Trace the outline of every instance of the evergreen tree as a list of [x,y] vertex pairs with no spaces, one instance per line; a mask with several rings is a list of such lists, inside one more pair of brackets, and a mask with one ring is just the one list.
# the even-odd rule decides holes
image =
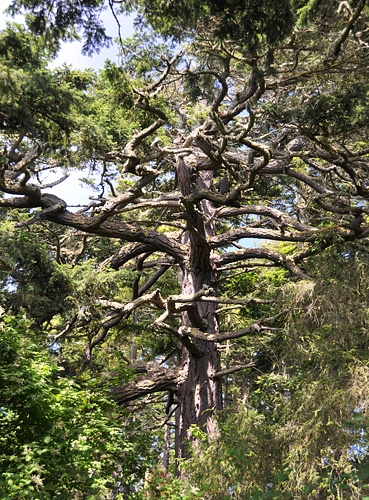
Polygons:
[[[108,386],[120,406],[144,403],[164,412],[160,425],[175,424],[175,450],[183,479],[192,474],[200,488],[192,494],[214,498],[274,495],[273,480],[281,498],[360,498],[364,491],[357,461],[366,457],[365,417],[368,394],[353,383],[360,377],[365,382],[367,358],[358,353],[365,344],[366,313],[352,320],[362,285],[359,270],[366,267],[366,238],[368,234],[368,120],[367,111],[368,9],[364,1],[335,5],[330,2],[226,2],[181,3],[175,12],[171,2],[128,2],[123,8],[137,8],[147,24],[130,40],[122,41],[122,65],[108,64],[98,75],[66,69],[47,71],[44,46],[50,55],[60,41],[101,8],[101,3],[79,2],[61,9],[65,2],[17,1],[12,8],[23,7],[31,13],[28,24],[41,39],[20,28],[8,28],[1,38],[1,152],[0,207],[8,209],[6,223],[16,220],[18,231],[41,232],[53,263],[48,262],[46,279],[31,275],[47,296],[51,277],[64,265],[69,300],[62,296],[60,306],[38,321],[66,355],[71,373],[101,372],[100,383]],[[250,477],[234,456],[228,484],[220,474],[221,489],[211,490],[189,465],[198,455],[213,458],[220,434],[226,436],[219,453],[221,464],[233,443],[226,435],[236,425],[250,437]],[[77,212],[71,211],[64,200],[50,193],[42,175],[50,170],[65,172],[69,169],[89,169],[100,176],[95,199]],[[338,282],[348,278],[347,307],[333,315],[332,304],[340,304]],[[268,441],[274,453],[267,462],[251,458],[268,447]],[[144,489],[153,493],[164,486],[149,478]],[[224,405],[230,409],[231,417],[224,425],[219,416]],[[5,260],[9,276],[17,260],[15,253]],[[129,381],[119,374],[127,368],[133,376]],[[327,283],[336,285],[325,301]],[[45,249],[35,246],[35,254],[45,256]],[[203,438],[212,452],[201,451]],[[23,289],[18,275],[16,291]],[[298,410],[305,405],[309,416]],[[86,44],[93,46],[90,32]],[[30,299],[24,296],[24,311]]]

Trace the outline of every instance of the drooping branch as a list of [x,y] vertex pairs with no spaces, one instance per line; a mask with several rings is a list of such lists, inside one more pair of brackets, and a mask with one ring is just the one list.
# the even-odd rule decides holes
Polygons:
[[101,299],[95,301],[100,305],[109,309],[115,312],[105,319],[98,328],[99,333],[89,344],[86,350],[86,359],[88,363],[91,360],[92,352],[95,347],[103,342],[106,338],[110,329],[118,325],[123,318],[127,318],[134,310],[146,303],[151,303],[156,307],[160,309],[165,309],[165,303],[162,298],[159,290],[156,290],[151,293],[137,298],[125,304],[118,303],[118,302]]
[[90,342],[85,351],[86,357],[83,361],[81,366],[81,370],[83,370],[84,366],[91,361],[92,356],[92,352],[95,347],[103,342],[107,336],[110,329],[118,325],[123,317],[123,313],[119,312],[110,316],[109,319],[105,320],[102,324],[98,329],[97,333],[99,332],[98,336],[96,337]]
[[245,248],[231,252],[227,252],[218,256],[216,263],[217,267],[225,264],[251,259],[265,259],[274,263],[275,264],[285,268],[300,279],[311,280],[311,278],[304,273],[295,263],[293,255],[285,255],[280,252],[274,250],[263,248]]
[[118,269],[126,263],[135,258],[143,254],[149,253],[153,253],[154,249],[151,244],[139,243],[132,243],[128,245],[125,245],[121,248],[115,253],[103,262],[100,267],[108,265],[114,269]]
[[49,348],[52,348],[55,344],[72,330],[76,324],[78,319],[78,314],[74,314],[71,320],[69,320],[65,327],[57,334],[53,336],[49,343]]

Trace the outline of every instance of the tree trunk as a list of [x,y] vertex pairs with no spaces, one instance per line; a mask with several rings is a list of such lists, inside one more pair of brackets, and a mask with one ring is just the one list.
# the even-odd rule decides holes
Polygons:
[[[218,432],[214,412],[221,409],[222,403],[222,391],[220,378],[213,379],[213,375],[220,370],[220,358],[216,343],[199,338],[194,335],[184,339],[180,379],[177,390],[177,397],[179,408],[177,412],[177,424],[176,455],[179,459],[188,457],[189,452],[188,443],[194,440],[191,435],[191,427],[195,425],[212,436]],[[187,229],[182,241],[188,248],[188,258],[185,266],[182,270],[182,294],[186,296],[192,296],[205,288],[215,288],[215,267],[212,263],[213,258],[206,237],[214,234],[214,229],[212,221],[213,207],[206,199],[196,206],[191,205],[184,199],[188,214]],[[219,331],[216,314],[217,304],[199,301],[195,303],[182,314],[182,325],[192,332],[199,331],[213,335]],[[195,186],[210,189],[213,179],[213,171],[203,171],[198,174]],[[191,193],[189,182],[191,175],[183,175],[179,179],[180,187],[183,194]],[[186,164],[182,161],[181,168],[186,168]]]
[[219,355],[215,344],[199,339],[195,341],[196,346],[202,351],[201,355],[195,355],[185,348],[183,350],[182,372],[181,381],[178,387],[177,397],[179,404],[179,408],[177,420],[178,431],[177,435],[176,454],[178,458],[187,458],[189,452],[187,443],[192,441],[192,437],[190,432],[191,426],[196,425],[202,430],[206,432],[210,435],[215,435],[217,431],[216,421],[214,417],[214,410],[221,410],[221,387],[220,378],[212,379],[212,375],[219,370]]

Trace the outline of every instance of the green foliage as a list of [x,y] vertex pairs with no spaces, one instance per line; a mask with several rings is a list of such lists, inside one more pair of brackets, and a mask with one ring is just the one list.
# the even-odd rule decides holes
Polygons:
[[[275,322],[270,328],[237,341],[238,348],[233,347],[233,360],[253,359],[256,367],[230,376],[231,387],[227,393],[227,409],[218,417],[219,437],[212,441],[198,430],[192,458],[181,465],[185,470],[187,481],[195,491],[206,491],[205,498],[268,499],[298,498],[302,500],[311,500],[317,497],[332,499],[359,499],[367,492],[368,474],[368,388],[369,372],[368,347],[368,256],[357,249],[339,245],[325,252],[319,263],[315,284],[307,282],[290,283],[277,271],[262,271],[238,275],[233,278],[238,296],[249,295],[275,299],[267,303],[255,305],[251,317],[270,316],[287,306],[288,311],[281,323]],[[239,311],[233,314],[232,321],[241,326],[246,320]],[[316,257],[309,262],[307,271],[312,273],[316,263]],[[231,279],[228,290],[233,289]]]
[[27,24],[34,34],[43,36],[48,43],[55,44],[60,48],[60,41],[73,40],[77,38],[78,31],[82,31],[85,41],[83,48],[83,53],[90,55],[95,51],[99,52],[101,46],[110,46],[111,38],[106,35],[105,30],[100,19],[100,13],[103,8],[101,0],[82,0],[71,3],[67,3],[62,0],[56,2],[33,0],[14,0],[8,9],[11,14],[15,14],[24,12],[28,13],[27,18]]
[[45,66],[48,60],[52,55],[48,49],[50,48],[44,46],[42,37],[36,38],[22,26],[18,24],[8,25],[5,30],[1,33],[0,40],[0,57],[7,62],[8,66],[12,68],[21,68],[25,70],[32,68],[35,69],[40,69]]
[[132,135],[132,130],[139,125],[139,114],[133,109],[132,83],[123,72],[112,64],[107,64],[106,70],[97,75],[90,70],[82,71],[65,67],[52,71],[47,70],[46,65],[54,54],[45,46],[45,40],[41,37],[36,37],[20,26],[16,25],[9,26],[0,36],[0,107],[1,111],[0,118],[1,144],[6,145],[5,134],[12,137],[19,135],[28,139],[20,143],[21,150],[27,150],[30,146],[30,139],[36,145],[43,148],[43,155],[49,154],[55,164],[61,164],[65,168],[73,166],[95,168],[98,158]]
[[[292,0],[291,4],[295,12],[296,20],[296,25],[299,29],[310,28],[315,24],[319,30],[324,31],[329,30],[333,23],[335,23],[341,18],[344,24],[346,16],[348,13],[345,6],[340,8],[339,5],[328,1],[320,0]],[[358,3],[358,1],[348,3],[350,8],[355,8]]]
[[124,40],[121,47],[122,57],[122,67],[127,74],[134,79],[141,79],[144,81],[151,81],[160,74],[160,69],[165,68],[165,62],[162,58],[163,54],[170,59],[173,55],[170,46],[154,31],[148,27],[143,26],[139,26],[133,36]]
[[[132,130],[140,125],[138,116],[133,107],[133,98],[132,83],[122,69],[107,61],[105,70],[101,71],[99,75],[92,76],[90,84],[84,92],[84,108],[78,116],[78,123],[71,138],[72,143],[76,144],[81,151],[90,158],[96,159],[110,151],[118,144],[128,140],[132,135]],[[75,78],[76,72],[64,67],[61,78]]]
[[[264,416],[255,410],[247,410],[241,406],[223,417],[219,416],[220,437],[213,441],[204,436],[202,440],[194,445],[192,458],[185,462],[182,466],[191,479],[191,484],[200,491],[206,491],[204,498],[218,499],[229,498],[248,498],[247,492],[251,492],[257,499],[267,484],[272,482],[273,475],[276,474],[285,446],[283,440],[274,433],[273,426],[269,425]],[[201,460],[202,467],[198,467]]]
[[140,1],[136,3],[142,7],[144,16],[155,29],[165,34],[181,38],[183,28],[201,29],[200,25],[207,30],[211,29],[215,36],[221,39],[231,38],[241,40],[246,46],[251,47],[259,43],[261,37],[265,37],[268,42],[275,43],[281,41],[291,31],[293,24],[293,16],[289,1],[277,1],[271,0],[263,1],[245,0],[241,2],[236,2],[232,0],[211,2],[210,1],[196,2],[181,1],[181,2],[144,1]]
[[10,26],[0,34],[0,87],[1,91],[0,104],[1,113],[0,128],[2,134],[0,138],[2,143],[4,142],[3,134],[13,135],[14,134],[27,135],[31,139],[50,148],[65,148],[69,134],[76,124],[76,112],[79,107],[81,93],[71,88],[70,83],[60,79],[58,72],[53,73],[45,69],[51,55],[44,45],[44,39],[36,38],[19,25]]
[[102,498],[114,491],[118,494],[122,487],[139,481],[150,463],[153,448],[147,447],[149,436],[138,432],[139,422],[133,425],[114,404],[105,390],[88,379],[80,382],[60,377],[57,366],[44,349],[38,346],[33,333],[26,321],[3,315],[1,319],[0,336],[0,496],[11,499],[28,498]]
[[[246,46],[253,46],[259,42],[261,36],[266,38],[267,42],[276,43],[283,39],[290,33],[293,26],[293,14],[289,0],[265,0],[261,2],[254,0],[244,0],[238,3],[233,0],[221,1],[208,1],[196,2],[182,1],[178,2],[157,0],[135,0],[120,6],[121,11],[130,12],[134,9],[142,13],[145,19],[157,31],[170,37],[181,38],[185,30],[198,28],[202,25],[208,30],[210,26],[213,32],[219,39],[226,38],[241,39]],[[51,0],[14,0],[9,10],[13,13],[18,13],[24,10],[30,13],[28,17],[28,26],[37,35],[42,35],[48,40],[58,41],[76,38],[76,32],[82,31],[85,42],[83,48],[83,52],[89,54],[105,45],[109,45],[111,39],[107,36],[99,18],[99,14],[102,8],[102,0],[84,0],[74,3],[72,7],[61,1],[53,2],[51,7]]]
[[294,107],[287,112],[302,123],[314,134],[326,137],[333,133],[346,138],[351,134],[359,132],[363,137],[367,138],[367,134],[365,126],[367,122],[366,108],[368,89],[365,81],[351,81],[336,79],[337,80],[327,82],[323,81],[319,82],[316,89],[311,95],[310,99],[306,102],[303,109],[298,109]]
[[25,313],[36,325],[40,325],[51,320],[56,315],[68,309],[68,297],[71,292],[72,285],[64,268],[57,264],[50,253],[45,243],[41,242],[37,234],[34,234],[27,230],[15,230],[11,222],[7,221],[1,224],[0,243],[1,252],[4,257],[0,271],[0,281],[2,290],[1,305],[14,314]]
[[314,0],[302,1],[296,0],[291,3],[297,8],[297,26],[303,27],[309,24],[315,17],[317,13],[322,2],[321,0]]

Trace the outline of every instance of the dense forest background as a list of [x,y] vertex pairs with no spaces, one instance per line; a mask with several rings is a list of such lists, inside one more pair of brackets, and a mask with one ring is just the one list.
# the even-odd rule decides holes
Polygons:
[[[10,23],[0,34],[0,497],[6,499],[284,499],[369,499],[369,244],[369,7],[365,0],[225,0],[221,1],[127,0],[12,0],[8,13],[24,15],[24,24]],[[103,71],[79,70],[67,65],[50,70],[63,42],[83,38],[83,52],[92,55],[112,42],[100,20],[103,9],[109,9],[118,27],[119,64],[107,60]],[[92,194],[88,202],[73,207],[51,190],[76,172]],[[122,15],[136,13],[136,34],[124,40],[120,28]]]

